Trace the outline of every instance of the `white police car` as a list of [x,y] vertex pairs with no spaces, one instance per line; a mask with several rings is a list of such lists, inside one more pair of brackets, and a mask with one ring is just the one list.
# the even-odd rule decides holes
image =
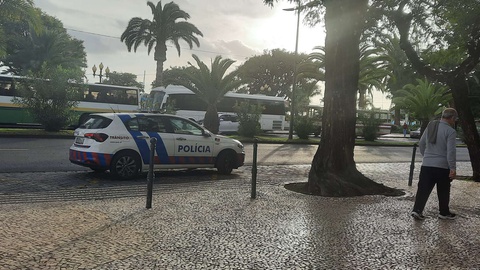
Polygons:
[[188,119],[172,115],[144,113],[100,113],[91,115],[89,119],[74,131],[75,140],[70,149],[69,158],[72,163],[88,167],[96,171],[104,171],[109,170],[114,177],[121,179],[130,179],[136,177],[141,171],[148,171],[150,160],[150,138],[157,138],[154,160],[155,169],[196,168],[216,168],[220,173],[230,174],[232,170],[243,165],[245,155],[242,143],[233,139],[213,134],[196,123]]

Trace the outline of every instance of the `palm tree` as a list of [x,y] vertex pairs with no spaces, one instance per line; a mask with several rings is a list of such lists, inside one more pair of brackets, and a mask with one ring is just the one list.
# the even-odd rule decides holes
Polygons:
[[197,47],[201,46],[198,39],[195,35],[203,36],[202,32],[198,30],[196,26],[185,21],[176,22],[180,19],[188,20],[191,15],[180,9],[178,5],[173,2],[167,3],[162,7],[161,0],[156,5],[149,1],[146,3],[151,9],[153,16],[153,20],[143,19],[139,17],[135,17],[130,20],[127,27],[121,36],[121,41],[126,43],[129,53],[133,47],[135,53],[141,43],[148,47],[148,55],[154,47],[154,59],[157,63],[156,78],[155,85],[162,85],[163,77],[163,63],[166,61],[167,41],[173,42],[180,57],[180,46],[179,41],[184,40],[189,46],[191,50],[194,42]]
[[417,85],[411,84],[405,85],[402,90],[397,91],[397,97],[392,100],[398,106],[407,110],[412,113],[422,122],[421,129],[421,135],[423,132],[427,126],[429,121],[442,112],[443,108],[452,100],[452,94],[447,92],[448,88],[444,86],[439,87],[426,79],[422,80],[417,78]]
[[299,64],[297,70],[298,75],[297,76],[298,79],[308,78],[310,79],[314,79],[318,81],[325,81],[325,46],[317,46],[313,48],[313,52],[309,54],[307,61],[304,61]]
[[6,43],[9,36],[6,25],[7,23],[24,21],[36,31],[38,31],[41,29],[42,25],[40,18],[40,13],[34,7],[33,0],[2,0],[0,3],[0,57],[3,57],[6,53]]
[[[387,68],[391,73],[387,80],[387,88],[390,93],[389,96],[393,101],[397,96],[397,91],[403,89],[404,85],[415,83],[417,78],[419,78],[414,71],[405,53],[400,47],[400,39],[395,35],[386,37],[375,43],[375,46],[382,49],[384,53],[389,56]],[[401,115],[400,108],[393,102],[395,113],[394,121],[395,125],[400,125]]]
[[170,72],[179,74],[171,74],[172,81],[166,82],[168,84],[174,84],[181,85],[189,89],[207,104],[207,107],[204,120],[204,125],[206,128],[214,133],[218,133],[219,127],[218,111],[216,106],[227,92],[235,89],[241,85],[241,81],[236,79],[237,72],[235,71],[225,75],[226,72],[235,61],[228,59],[224,59],[220,56],[216,57],[211,64],[211,70],[194,53],[192,56],[195,60],[198,66],[198,68],[190,64],[189,68],[181,69],[173,69]]
[[360,47],[360,58],[359,89],[359,94],[358,107],[362,109],[366,108],[368,102],[366,97],[367,93],[371,97],[374,89],[384,92],[386,87],[387,78],[391,77],[392,75],[387,67],[390,59],[388,55],[384,54],[381,49],[373,48],[365,44]]
[[[373,89],[377,89],[381,91],[385,91],[386,80],[391,74],[387,67],[389,59],[389,56],[383,54],[381,50],[372,48],[364,44],[360,49],[360,68],[358,88],[359,96],[358,107],[362,108],[366,107],[367,103],[366,95],[367,93],[371,95]],[[308,60],[299,65],[299,78],[308,78],[325,81],[325,46],[315,46],[313,52],[309,55]]]

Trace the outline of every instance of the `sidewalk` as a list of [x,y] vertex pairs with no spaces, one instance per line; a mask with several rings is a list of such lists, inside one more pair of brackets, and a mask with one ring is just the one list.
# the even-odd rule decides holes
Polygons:
[[[456,221],[446,221],[437,219],[437,201],[435,191],[431,196],[426,208],[427,219],[421,222],[413,220],[409,215],[418,178],[418,165],[415,171],[413,186],[407,187],[409,163],[364,163],[356,165],[365,175],[388,186],[404,189],[408,195],[401,197],[368,196],[349,198],[330,198],[302,195],[287,190],[283,187],[284,183],[307,181],[309,166],[262,166],[258,168],[257,199],[250,199],[250,166],[235,171],[236,176],[226,182],[213,179],[209,182],[172,184],[168,189],[156,182],[152,209],[145,209],[145,197],[112,198],[100,200],[75,200],[6,204],[0,204],[0,269],[480,269],[480,237],[478,230],[480,223],[480,183],[455,180],[452,187],[451,209],[460,215]],[[472,174],[468,163],[458,163],[458,172],[462,175]],[[2,181],[10,180],[0,174],[0,190]],[[0,198],[9,194],[0,192]]]

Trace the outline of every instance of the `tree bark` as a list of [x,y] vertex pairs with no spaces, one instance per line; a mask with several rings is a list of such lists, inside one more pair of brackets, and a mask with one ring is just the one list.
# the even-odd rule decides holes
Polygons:
[[[394,125],[400,126],[401,114],[400,110],[399,108],[395,108],[394,121]],[[409,124],[411,123],[406,123]],[[409,122],[411,122],[410,120]]]
[[166,60],[166,53],[167,49],[166,45],[161,43],[156,43],[154,55],[155,53],[154,59],[156,62],[156,71],[155,86],[164,86],[163,81],[163,75],[164,63]]
[[480,138],[476,128],[475,122],[470,106],[468,94],[468,86],[466,76],[456,76],[449,86],[452,90],[452,94],[455,102],[455,106],[457,111],[459,115],[459,122],[461,126],[464,133],[464,138],[467,145],[468,150],[471,164],[473,172],[473,179],[480,182]]
[[363,30],[368,0],[325,0],[326,13],[325,22],[327,34],[326,39],[326,61],[324,111],[322,123],[322,135],[320,145],[313,159],[308,181],[308,193],[325,196],[356,196],[370,194],[387,194],[396,195],[401,194],[397,191],[376,183],[361,174],[356,168],[354,156],[356,113],[356,95],[358,88],[360,50],[359,50],[360,36]]
[[215,134],[218,134],[219,130],[219,122],[218,113],[216,105],[208,104],[207,107],[204,120],[204,126],[210,131]]

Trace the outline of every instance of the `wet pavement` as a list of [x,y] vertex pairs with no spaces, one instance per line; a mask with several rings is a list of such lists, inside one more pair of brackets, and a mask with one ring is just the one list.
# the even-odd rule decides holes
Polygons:
[[[285,189],[283,184],[307,181],[309,165],[263,166],[258,167],[257,199],[250,199],[251,167],[243,167],[230,176],[218,175],[214,170],[182,171],[156,173],[152,209],[145,209],[146,181],[144,177],[133,181],[116,181],[105,174],[85,172],[25,173],[0,173],[0,269],[480,269],[480,237],[478,233],[480,226],[480,183],[458,180],[452,182],[451,209],[459,215],[458,220],[448,221],[437,219],[437,193],[432,193],[425,212],[427,220],[415,221],[409,215],[417,182],[420,163],[416,164],[413,187],[407,186],[410,163],[360,163],[356,165],[362,173],[380,183],[405,190],[406,195],[401,197],[367,196],[348,198],[332,198],[302,195]],[[470,163],[459,162],[459,175],[471,175]]]

